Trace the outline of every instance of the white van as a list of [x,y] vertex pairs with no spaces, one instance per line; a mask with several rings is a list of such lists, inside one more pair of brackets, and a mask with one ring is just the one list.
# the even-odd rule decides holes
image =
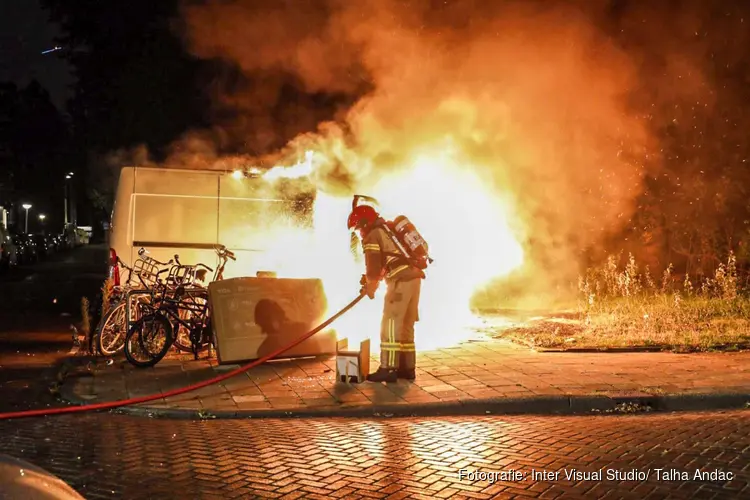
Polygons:
[[228,262],[224,277],[252,276],[259,271],[275,271],[254,266],[255,258],[265,252],[263,229],[279,223],[287,223],[292,216],[297,224],[311,224],[314,191],[301,180],[278,181],[273,185],[259,177],[249,177],[232,172],[143,167],[124,167],[120,173],[109,231],[110,267],[111,272],[118,256],[129,267],[138,257],[138,250],[143,246],[151,257],[165,263],[177,253],[182,264],[203,263],[215,269],[217,259],[213,246],[223,244],[237,255],[237,262]]

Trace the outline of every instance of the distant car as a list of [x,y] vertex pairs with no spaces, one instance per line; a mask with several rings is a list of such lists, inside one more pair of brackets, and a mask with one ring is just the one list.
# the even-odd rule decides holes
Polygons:
[[31,238],[36,245],[38,258],[40,259],[44,259],[48,258],[53,251],[49,242],[46,236],[42,234],[34,234]]
[[46,235],[48,251],[52,254],[61,250],[59,238],[55,235]]
[[18,233],[12,236],[17,248],[17,252],[19,255],[19,263],[24,264],[32,264],[38,261],[39,257],[36,243],[29,234]]
[[6,269],[18,265],[18,254],[16,245],[10,232],[0,223],[0,268]]

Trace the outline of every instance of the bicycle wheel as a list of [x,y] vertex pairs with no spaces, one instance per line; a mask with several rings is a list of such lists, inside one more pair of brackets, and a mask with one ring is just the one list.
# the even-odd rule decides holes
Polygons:
[[124,350],[126,357],[131,364],[138,367],[151,367],[158,363],[166,354],[171,346],[173,329],[170,320],[161,314],[156,313],[144,316],[135,322],[128,333],[124,345]]
[[[127,333],[127,323],[125,319],[126,312],[125,301],[124,297],[113,303],[101,318],[95,332],[93,342],[98,353],[104,356],[112,356],[122,351]],[[146,313],[149,304],[147,299],[139,297],[131,300],[130,314],[131,316],[130,322],[131,324]]]
[[122,350],[125,342],[125,338],[127,334],[125,317],[126,311],[125,302],[122,301],[117,303],[104,314],[101,319],[95,333],[95,343],[97,351],[104,356],[111,356]]

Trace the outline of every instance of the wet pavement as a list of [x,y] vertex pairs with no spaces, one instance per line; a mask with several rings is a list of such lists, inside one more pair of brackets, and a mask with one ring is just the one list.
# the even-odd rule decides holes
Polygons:
[[[72,319],[78,319],[80,315],[82,297],[88,297],[92,302],[98,293],[106,274],[106,262],[107,250],[104,245],[88,245],[73,250],[53,255],[47,260],[31,266],[18,267],[10,272],[0,272],[0,340],[8,340],[10,335],[30,333],[55,333],[67,332]],[[14,336],[14,341],[19,342],[18,338]]]
[[[88,499],[138,499],[367,498],[452,498],[456,499],[525,498],[725,499],[750,497],[750,423],[747,411],[729,413],[673,414],[585,417],[489,417],[374,419],[286,419],[197,421],[149,419],[109,414],[95,414],[0,422],[0,450],[41,466],[64,479]],[[603,478],[566,480],[572,470],[601,473]],[[723,480],[696,479],[696,471],[722,476]]]
[[60,404],[48,390],[56,374],[55,365],[67,357],[73,346],[71,325],[77,325],[80,320],[81,312],[80,300],[85,296],[94,301],[106,273],[106,248],[101,245],[89,245],[67,252],[55,254],[47,260],[32,266],[19,267],[10,272],[0,272],[0,395],[0,410],[4,411],[46,407]]

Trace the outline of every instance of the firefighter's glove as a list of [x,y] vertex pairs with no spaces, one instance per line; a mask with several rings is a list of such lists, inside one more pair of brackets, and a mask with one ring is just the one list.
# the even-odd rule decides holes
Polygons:
[[362,292],[364,292],[370,299],[374,299],[377,290],[379,285],[379,281],[374,281],[366,280],[362,288]]

